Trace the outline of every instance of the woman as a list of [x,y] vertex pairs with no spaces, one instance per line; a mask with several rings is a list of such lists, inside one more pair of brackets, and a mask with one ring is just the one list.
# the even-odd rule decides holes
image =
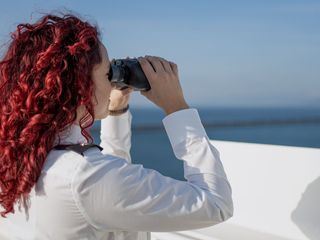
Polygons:
[[[219,157],[217,149],[211,144],[201,123],[197,110],[187,105],[179,82],[177,65],[162,58],[149,56],[139,58],[140,64],[150,83],[151,91],[140,93],[163,110],[166,114],[163,123],[176,157],[184,162],[184,175],[187,181],[181,181],[165,176],[154,170],[145,168],[140,164],[132,164],[130,155],[131,139],[131,122],[132,116],[128,107],[131,89],[120,90],[110,84],[107,76],[110,65],[107,50],[100,40],[100,34],[97,28],[71,14],[60,16],[49,14],[33,24],[18,24],[17,31],[12,34],[13,39],[0,65],[0,112],[1,116],[0,139],[0,172],[1,202],[0,236],[4,239],[150,239],[150,231],[177,231],[208,227],[227,220],[233,215],[233,205],[231,195],[231,188]],[[95,120],[101,120],[101,146],[93,145],[93,140],[88,130]],[[79,146],[91,146],[80,151],[57,147],[66,145]],[[21,210],[21,204],[25,209],[25,214]]]

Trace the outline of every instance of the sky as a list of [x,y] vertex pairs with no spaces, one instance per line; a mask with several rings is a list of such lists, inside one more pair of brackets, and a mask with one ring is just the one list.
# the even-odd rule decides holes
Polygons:
[[[0,27],[0,44],[10,39],[9,34],[15,30],[17,24],[36,21],[43,14],[61,10],[71,10],[93,23],[98,25],[110,59],[115,58],[135,57],[147,55],[159,56],[174,62],[178,65],[180,81],[186,101],[191,106],[198,107],[318,107],[320,102],[320,1],[302,0],[235,1],[195,0],[140,0],[132,1],[126,0],[82,1],[22,1],[12,0],[1,2]],[[133,92],[131,99],[130,106],[151,108],[156,106],[138,92]]]

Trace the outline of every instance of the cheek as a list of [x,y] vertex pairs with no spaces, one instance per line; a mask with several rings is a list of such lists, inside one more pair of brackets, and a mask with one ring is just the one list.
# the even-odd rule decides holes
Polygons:
[[108,109],[109,103],[109,99],[111,91],[110,87],[106,83],[102,83],[100,82],[99,86],[98,84],[95,90],[95,94],[97,102],[97,106],[96,107],[99,112],[104,112],[107,107]]
[[108,110],[110,103],[110,97],[111,91],[109,88],[104,94],[104,99],[106,110]]
[[110,95],[111,91],[111,86],[109,82],[108,84],[108,82],[104,80],[103,82],[102,80],[100,86],[98,86],[98,89],[97,89],[99,93],[99,95],[102,101],[104,101],[104,103],[109,100]]
[[111,90],[109,87],[105,93],[106,99],[108,102],[109,103],[110,102]]
[[106,107],[108,110],[110,103],[110,99],[109,98],[107,100]]

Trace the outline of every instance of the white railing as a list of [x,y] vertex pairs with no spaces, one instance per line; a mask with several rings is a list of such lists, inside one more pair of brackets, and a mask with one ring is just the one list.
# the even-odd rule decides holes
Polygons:
[[260,144],[230,142],[225,141],[212,141],[219,151],[227,175],[232,187],[234,206],[234,216],[226,222],[207,228],[194,230],[165,233],[152,232],[152,240],[184,240],[188,239],[197,240],[217,239],[236,240],[286,240],[290,239],[297,240],[313,240],[320,239],[320,149]]

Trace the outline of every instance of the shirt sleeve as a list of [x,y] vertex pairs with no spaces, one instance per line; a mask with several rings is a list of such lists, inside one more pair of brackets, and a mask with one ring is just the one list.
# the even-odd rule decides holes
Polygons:
[[219,157],[219,152],[209,141],[196,109],[185,109],[167,115],[163,120],[164,125],[176,157],[184,162],[184,175],[187,181],[182,181],[163,175],[156,170],[145,168],[140,164],[132,164],[120,158],[106,160],[106,157],[97,151],[86,152],[86,158],[96,159],[89,164],[80,168],[75,178],[78,182],[73,184],[75,198],[87,219],[96,229],[120,229],[126,231],[164,232],[173,231],[181,231],[208,227],[225,221],[233,215],[233,204],[231,194],[231,188]]
[[100,139],[101,141],[99,145],[103,148],[103,154],[110,154],[124,159],[131,163],[131,157],[130,153],[131,145],[131,129],[132,115],[129,108],[129,110],[122,114],[117,116],[112,116],[110,115],[105,118],[101,120],[101,124]]

